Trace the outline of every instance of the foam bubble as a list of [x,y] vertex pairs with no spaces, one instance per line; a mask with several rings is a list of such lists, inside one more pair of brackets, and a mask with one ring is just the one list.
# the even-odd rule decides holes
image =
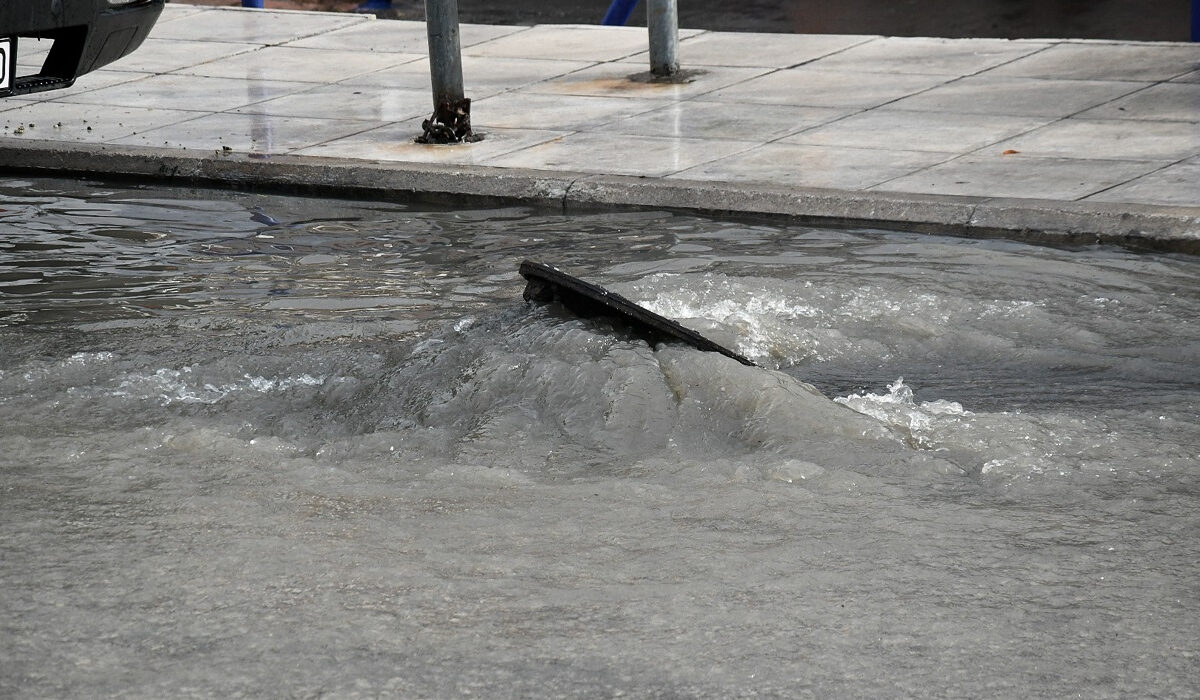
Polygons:
[[837,403],[844,405],[858,412],[876,419],[909,438],[917,447],[930,448],[938,446],[941,441],[940,431],[949,427],[958,427],[975,416],[958,402],[942,400],[916,403],[913,392],[901,377],[888,386],[888,394],[863,393],[832,399]]

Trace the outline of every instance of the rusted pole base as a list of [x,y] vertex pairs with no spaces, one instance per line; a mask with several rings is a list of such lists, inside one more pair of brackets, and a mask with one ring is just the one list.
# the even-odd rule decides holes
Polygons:
[[658,75],[651,72],[644,72],[631,75],[627,78],[632,82],[640,83],[663,84],[686,84],[691,83],[701,76],[705,75],[707,71],[696,69],[679,69],[673,73],[666,75]]
[[458,101],[439,103],[430,119],[424,120],[422,124],[423,134],[415,138],[416,143],[429,144],[446,144],[475,142],[483,138],[482,134],[474,134],[471,129],[470,118],[470,109],[471,101],[468,97]]

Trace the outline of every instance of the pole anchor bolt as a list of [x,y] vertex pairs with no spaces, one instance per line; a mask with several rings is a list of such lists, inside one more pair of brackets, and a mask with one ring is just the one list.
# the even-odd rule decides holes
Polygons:
[[423,134],[415,138],[416,143],[431,144],[472,143],[483,139],[483,134],[472,133],[470,121],[470,98],[464,98],[460,100],[438,103],[432,116],[422,122]]

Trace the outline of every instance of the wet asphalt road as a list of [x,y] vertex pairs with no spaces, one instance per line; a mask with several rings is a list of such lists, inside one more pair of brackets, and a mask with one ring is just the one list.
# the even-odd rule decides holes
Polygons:
[[[725,0],[678,0],[680,27],[724,31],[853,34],[913,36],[1021,38],[1075,38],[1154,41],[1189,41],[1190,0],[843,0],[834,4],[823,0],[742,0],[734,4]],[[459,0],[460,19],[464,22],[492,24],[599,23],[611,0]],[[268,8],[352,11],[359,5],[359,0],[265,0]],[[424,0],[393,0],[391,9],[376,13],[383,18],[424,20]],[[240,0],[189,0],[194,4],[240,6]],[[630,18],[630,25],[645,25],[644,0]]]

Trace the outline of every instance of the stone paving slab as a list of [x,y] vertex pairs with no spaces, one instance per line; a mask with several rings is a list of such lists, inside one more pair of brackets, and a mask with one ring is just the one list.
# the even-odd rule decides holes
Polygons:
[[[141,50],[80,80],[70,89],[0,101],[0,169],[61,173],[95,173],[399,196],[506,198],[564,207],[649,206],[1065,241],[1097,240],[1200,252],[1200,45],[1098,41],[899,38],[868,36],[753,34],[681,30],[681,63],[702,72],[688,84],[654,84],[627,79],[648,69],[646,29],[571,25],[462,27],[465,85],[480,143],[427,147],[412,142],[431,107],[424,24],[339,14],[170,5]],[[46,47],[34,43],[21,65],[33,65]]]
[[928,113],[932,122],[938,113],[1048,117],[1058,119],[1066,119],[1085,110],[1128,96],[1152,86],[1153,83],[1117,81],[1054,79],[1045,78],[1035,79],[997,76],[987,72],[950,81],[923,91],[915,92],[892,103],[890,107]]
[[993,74],[1000,76],[1057,79],[1114,81],[1166,81],[1196,69],[1197,47],[1192,44],[1091,42],[1057,44],[994,69]]

